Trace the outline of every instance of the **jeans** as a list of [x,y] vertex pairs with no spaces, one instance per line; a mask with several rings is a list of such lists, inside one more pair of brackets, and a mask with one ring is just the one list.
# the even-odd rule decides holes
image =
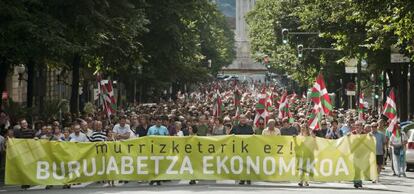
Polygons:
[[394,170],[397,175],[404,175],[405,173],[406,164],[405,161],[405,151],[402,149],[400,154],[396,154],[393,152],[392,151],[393,157],[393,164]]

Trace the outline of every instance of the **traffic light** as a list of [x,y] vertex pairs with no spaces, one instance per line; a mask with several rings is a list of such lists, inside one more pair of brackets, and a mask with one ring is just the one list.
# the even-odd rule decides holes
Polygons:
[[297,46],[298,57],[301,58],[303,57],[303,46],[304,45],[300,44]]
[[288,38],[289,30],[285,28],[283,29],[282,30],[282,40],[283,44],[287,44],[288,42]]

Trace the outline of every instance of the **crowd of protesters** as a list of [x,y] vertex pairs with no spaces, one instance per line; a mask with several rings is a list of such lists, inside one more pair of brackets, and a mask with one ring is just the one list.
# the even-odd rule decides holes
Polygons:
[[[275,96],[273,104],[275,108],[269,112],[269,117],[259,119],[258,124],[254,123],[255,113],[255,106],[258,94],[263,89],[260,84],[219,82],[200,85],[197,90],[187,93],[177,93],[177,100],[131,106],[118,110],[117,114],[109,117],[103,112],[76,117],[66,116],[60,122],[56,120],[45,121],[37,120],[30,123],[24,118],[13,124],[5,111],[0,113],[0,128],[2,133],[0,137],[0,154],[4,155],[7,138],[46,139],[52,141],[86,142],[115,141],[156,135],[161,136],[210,136],[236,134],[249,135],[253,134],[271,136],[285,135],[290,136],[311,136],[330,139],[337,139],[347,135],[364,134],[372,134],[376,140],[376,148],[378,172],[383,169],[383,165],[389,158],[393,158],[393,168],[395,176],[405,176],[405,168],[402,155],[407,139],[403,132],[397,137],[392,133],[386,132],[387,122],[378,111],[366,110],[363,120],[356,110],[334,109],[329,116],[324,116],[320,121],[320,129],[312,130],[308,124],[308,119],[311,109],[310,100],[303,96],[292,94],[289,98],[290,118],[278,118],[277,102],[282,93],[283,89],[275,86],[268,86],[267,91]],[[217,89],[220,91],[224,109],[219,116],[213,116],[212,112],[214,108],[213,97]],[[235,98],[234,93],[235,88],[241,92],[241,102],[238,110],[234,103]],[[353,186],[362,188],[362,183],[356,179]],[[163,181],[150,181],[151,185],[160,185]],[[242,180],[238,184],[251,184],[250,180]],[[308,182],[301,181],[298,186],[309,186]],[[109,186],[113,186],[115,181],[108,181]],[[196,180],[191,180],[189,184],[197,184]],[[71,188],[68,184],[63,188]],[[30,186],[22,186],[27,189]],[[242,113],[237,115],[237,111]]]

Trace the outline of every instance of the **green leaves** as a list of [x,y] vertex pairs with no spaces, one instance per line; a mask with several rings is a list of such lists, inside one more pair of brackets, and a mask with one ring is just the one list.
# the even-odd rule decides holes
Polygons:
[[[211,73],[216,74],[222,66],[230,64],[234,57],[234,34],[228,26],[225,18],[210,0],[154,0],[150,1],[138,0],[20,0],[13,1],[7,0],[0,0],[0,59],[2,63],[7,65],[25,63],[31,60],[36,64],[45,64],[51,67],[64,67],[64,69],[72,69],[72,62],[75,55],[80,57],[80,67],[83,73],[83,79],[94,79],[87,73],[99,71],[109,75],[113,78],[121,80],[125,77],[131,77],[124,82],[133,81],[141,68],[142,72],[141,79],[156,86],[167,85],[173,82],[192,82],[204,79]],[[208,69],[208,61],[211,61],[212,68]],[[77,82],[71,85],[79,85]],[[151,88],[151,84],[145,85]]]
[[218,72],[222,66],[230,64],[234,57],[233,45],[234,46],[233,34],[227,26],[225,18],[218,10],[216,6],[209,1],[205,0],[181,0],[175,1],[171,0],[169,1],[154,1],[148,2],[148,6],[146,10],[147,16],[151,23],[148,27],[150,32],[143,36],[143,46],[149,56],[148,60],[144,65],[154,74],[154,78],[151,82],[161,81],[166,82],[197,80],[206,76],[208,65],[210,59],[212,66],[210,70],[213,74]]
[[[369,60],[370,69],[382,69],[389,58],[389,49],[391,45],[397,44],[405,53],[412,57],[414,52],[414,10],[414,2],[407,0],[369,0],[365,1],[353,0],[332,0],[328,1],[316,0],[285,1],[279,0],[260,0],[249,14],[247,20],[250,27],[250,38],[252,42],[252,49],[254,53],[261,53],[269,55],[273,67],[289,74],[299,74],[303,76],[297,76],[297,81],[302,82],[301,77],[306,77],[308,72],[316,72],[323,66],[325,71],[335,72],[339,77],[343,72],[343,63],[337,64],[338,59],[345,57],[365,56]],[[320,37],[289,34],[289,49],[281,43],[282,36],[281,31],[283,27],[292,32],[321,32]],[[296,56],[295,47],[299,44],[303,44],[305,48],[334,48],[338,51],[320,51],[309,49],[304,51],[304,57],[299,62]]]

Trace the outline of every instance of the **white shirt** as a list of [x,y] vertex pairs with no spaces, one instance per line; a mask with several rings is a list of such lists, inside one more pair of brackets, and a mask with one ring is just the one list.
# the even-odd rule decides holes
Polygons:
[[407,142],[408,138],[407,140],[407,137],[404,132],[401,132],[400,137],[397,137],[393,134],[391,135],[390,140],[392,145],[394,145],[394,147],[397,146],[401,146],[402,144],[401,139],[403,142]]
[[131,132],[130,125],[126,124],[125,123],[124,127],[121,127],[120,124],[116,124],[113,129],[113,132],[116,134],[121,134],[119,135],[128,134],[126,133],[130,134]]
[[86,133],[87,136],[91,136],[93,132],[93,130],[89,129],[88,127]]
[[266,128],[262,131],[262,135],[267,136],[277,136],[281,135],[280,130],[278,128],[274,127],[274,130],[270,130],[268,127]]
[[184,136],[183,131],[179,130],[181,131],[177,132],[176,136]]
[[81,132],[79,132],[79,135],[77,135],[74,133],[70,134],[69,139],[70,137],[70,142],[88,142],[88,140],[85,134]]

